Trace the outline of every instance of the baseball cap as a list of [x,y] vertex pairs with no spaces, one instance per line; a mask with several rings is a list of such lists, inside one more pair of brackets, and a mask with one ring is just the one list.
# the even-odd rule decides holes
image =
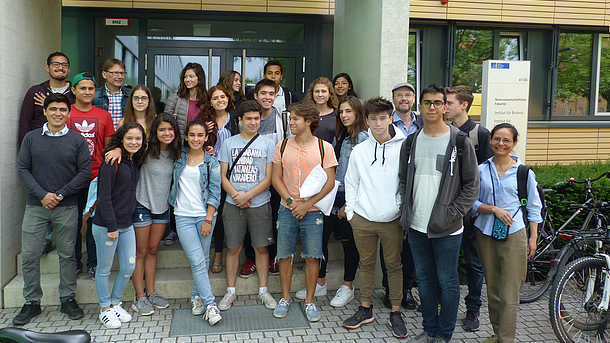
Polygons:
[[415,93],[415,90],[414,86],[407,82],[403,82],[396,85],[392,88],[392,93],[397,89],[404,87],[408,87],[409,88]]
[[93,75],[89,72],[83,72],[78,74],[73,78],[72,85],[74,88],[78,83],[79,82],[83,80],[92,80],[96,85],[96,81]]

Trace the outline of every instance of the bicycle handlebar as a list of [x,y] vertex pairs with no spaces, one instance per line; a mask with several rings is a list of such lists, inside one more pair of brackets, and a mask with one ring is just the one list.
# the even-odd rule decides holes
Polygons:
[[568,183],[573,184],[571,183],[578,184],[586,184],[597,181],[602,178],[605,177],[609,177],[610,179],[610,171],[603,173],[597,177],[595,178],[588,178],[582,181],[578,181],[573,178],[573,177],[563,181],[554,184],[554,186],[559,186]]

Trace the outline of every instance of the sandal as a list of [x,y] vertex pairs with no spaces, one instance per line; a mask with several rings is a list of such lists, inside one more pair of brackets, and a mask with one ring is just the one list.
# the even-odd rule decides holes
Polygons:
[[212,269],[212,273],[221,273],[223,269],[222,264],[221,262],[214,262],[213,265]]

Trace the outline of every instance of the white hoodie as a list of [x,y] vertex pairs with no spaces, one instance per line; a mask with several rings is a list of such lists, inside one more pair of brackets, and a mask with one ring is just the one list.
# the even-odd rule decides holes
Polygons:
[[369,139],[354,147],[350,157],[345,178],[345,192],[346,206],[345,210],[348,220],[352,219],[354,212],[371,222],[390,222],[400,217],[400,198],[398,190],[398,182],[399,160],[402,143],[405,137],[401,130],[391,125],[395,135],[388,141],[382,144],[377,141],[369,128]]

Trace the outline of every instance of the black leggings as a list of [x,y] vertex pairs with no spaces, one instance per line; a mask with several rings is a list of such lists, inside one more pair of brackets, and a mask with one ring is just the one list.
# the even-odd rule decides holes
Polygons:
[[[354,281],[359,261],[359,254],[356,247],[351,226],[346,218],[340,219],[333,214],[324,217],[323,240],[323,249],[324,259],[320,263],[320,269],[318,278],[325,278],[328,258],[328,244],[333,231],[338,230],[340,235],[344,253],[344,281],[349,282]],[[334,208],[335,207],[341,208],[345,203],[345,198],[338,196],[335,200]]]
[[216,212],[218,212],[213,234],[214,244],[215,253],[222,253],[224,244],[224,227],[222,217],[222,210],[223,210],[226,197],[226,192],[222,189],[220,200],[221,198],[220,204]]

